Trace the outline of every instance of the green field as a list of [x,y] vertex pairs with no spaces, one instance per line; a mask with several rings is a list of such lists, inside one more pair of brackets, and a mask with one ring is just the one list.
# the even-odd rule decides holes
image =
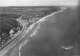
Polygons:
[[37,7],[39,6],[29,7],[20,7],[16,6],[18,7],[2,7],[0,8],[1,14],[8,14],[6,15],[10,14],[8,15],[13,14],[14,14],[26,16],[26,18],[33,19],[31,18],[36,18],[39,17],[37,18],[41,17],[40,18],[52,13],[61,9],[58,7],[52,6],[54,7],[50,6],[41,6]]

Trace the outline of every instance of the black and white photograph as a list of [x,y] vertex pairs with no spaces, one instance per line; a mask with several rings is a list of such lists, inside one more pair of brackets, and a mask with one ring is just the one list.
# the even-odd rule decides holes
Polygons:
[[0,56],[80,56],[80,0],[0,0]]

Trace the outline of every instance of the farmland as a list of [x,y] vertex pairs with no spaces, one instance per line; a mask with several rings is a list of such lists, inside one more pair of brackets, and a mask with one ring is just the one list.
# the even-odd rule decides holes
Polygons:
[[0,8],[1,14],[8,14],[6,15],[14,14],[24,16],[27,18],[31,19],[34,18],[38,18],[36,17],[40,18],[52,13],[58,10],[60,10],[60,8],[58,7],[51,7],[45,6],[41,7],[43,6],[38,7],[34,6],[36,7],[4,7]]

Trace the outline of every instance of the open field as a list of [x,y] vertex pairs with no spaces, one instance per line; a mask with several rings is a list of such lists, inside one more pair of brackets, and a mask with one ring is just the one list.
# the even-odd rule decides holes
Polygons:
[[36,18],[39,17],[37,18],[41,17],[40,18],[45,16],[45,15],[49,14],[58,10],[60,10],[60,8],[59,7],[55,7],[45,6],[41,7],[43,6],[39,7],[41,6],[37,7],[1,7],[0,10],[1,11],[0,14],[8,14],[6,15],[13,14],[17,14],[22,16],[22,15],[26,17],[26,18],[33,19],[31,18]]

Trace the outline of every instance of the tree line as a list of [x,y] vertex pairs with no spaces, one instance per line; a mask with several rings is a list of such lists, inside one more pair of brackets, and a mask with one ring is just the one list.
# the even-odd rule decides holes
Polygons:
[[[18,32],[17,27],[20,27],[20,23],[17,23],[19,22],[15,19],[16,17],[11,16],[13,17],[10,16],[9,18],[10,13],[7,17],[7,14],[1,14],[0,19],[0,45],[1,45],[7,41],[11,38],[9,32],[10,34],[10,30],[14,28],[16,30],[14,31],[16,34],[17,30]],[[18,17],[18,16],[17,15],[17,17]]]

